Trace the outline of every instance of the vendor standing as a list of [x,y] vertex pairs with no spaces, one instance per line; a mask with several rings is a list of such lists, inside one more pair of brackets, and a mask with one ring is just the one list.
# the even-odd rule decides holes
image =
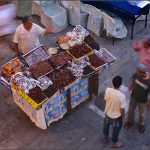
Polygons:
[[40,44],[39,39],[39,35],[45,35],[51,32],[51,30],[49,29],[44,29],[38,25],[34,23],[33,22],[31,17],[27,16],[26,16],[21,19],[22,20],[22,24],[18,26],[15,33],[13,43],[14,41],[14,50],[17,56],[18,55],[27,53],[36,47],[38,47]]

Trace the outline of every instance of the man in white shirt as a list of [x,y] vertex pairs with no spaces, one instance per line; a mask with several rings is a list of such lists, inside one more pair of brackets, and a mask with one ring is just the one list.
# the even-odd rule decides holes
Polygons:
[[22,54],[24,54],[39,46],[40,45],[39,38],[38,36],[41,35],[45,35],[51,32],[50,29],[44,29],[42,28],[38,25],[32,22],[32,21],[31,17],[27,16],[26,16],[22,18],[22,24],[18,26],[15,33],[13,43],[14,41],[14,50],[17,55]]
[[113,141],[112,147],[115,148],[121,147],[123,146],[122,144],[118,139],[119,134],[122,127],[122,119],[124,118],[125,112],[126,101],[125,100],[125,95],[119,91],[119,89],[122,84],[122,77],[120,76],[115,76],[112,81],[114,87],[112,88],[107,88],[105,92],[104,98],[106,102],[105,109],[105,114],[106,116],[104,120],[103,132],[105,140],[106,141],[110,140],[109,139],[109,128],[111,124],[113,128],[112,137],[112,143]]

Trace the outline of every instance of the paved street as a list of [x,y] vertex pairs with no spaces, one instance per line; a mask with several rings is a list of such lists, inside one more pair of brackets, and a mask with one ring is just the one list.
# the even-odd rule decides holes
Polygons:
[[[104,144],[102,138],[102,134],[103,118],[100,112],[103,111],[104,105],[103,97],[104,91],[107,86],[111,86],[111,82],[112,78],[116,75],[121,75],[123,78],[124,86],[128,86],[129,81],[132,74],[135,71],[136,65],[138,62],[138,54],[133,51],[132,46],[134,40],[140,40],[144,36],[150,36],[150,17],[149,15],[147,28],[144,28],[144,21],[137,21],[135,25],[134,35],[134,39],[130,41],[130,34],[131,26],[129,23],[125,23],[128,29],[128,35],[125,39],[121,40],[116,40],[114,47],[112,44],[112,39],[105,36],[103,38],[95,36],[101,47],[105,47],[109,51],[118,59],[117,63],[105,70],[100,73],[99,88],[99,95],[95,97],[90,101],[82,103],[82,104],[74,109],[70,115],[65,115],[64,118],[56,122],[52,123],[50,127],[46,130],[42,130],[38,128],[34,125],[29,118],[13,101],[11,92],[7,90],[4,86],[0,85],[0,141],[0,149],[63,149],[68,150],[66,149],[92,150],[100,150],[110,149],[111,143],[107,144]],[[150,150],[150,112],[146,114],[146,131],[143,135],[138,132],[138,112],[136,112],[136,121],[135,126],[128,130],[128,131],[123,128],[120,135],[120,139],[124,144],[123,150],[131,149],[136,150]],[[13,35],[9,35],[1,38],[0,41],[0,66],[15,55],[9,48],[9,45],[12,39]],[[72,29],[72,27],[68,27],[67,29],[60,33],[56,34],[50,34],[40,40],[46,48],[54,45],[57,40],[58,36]],[[34,17],[35,22],[39,23],[39,18]]]

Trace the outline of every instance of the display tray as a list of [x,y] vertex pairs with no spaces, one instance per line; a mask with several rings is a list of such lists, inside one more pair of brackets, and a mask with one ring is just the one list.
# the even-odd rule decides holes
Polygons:
[[99,44],[97,43],[95,38],[90,34],[89,35],[85,37],[84,42],[93,49],[99,50],[100,48]]
[[96,39],[90,34],[86,36],[84,40],[85,43],[92,42],[96,42]]
[[72,47],[68,50],[66,52],[70,54],[73,58],[73,59],[77,61],[78,60],[82,58],[87,55],[89,55],[93,53],[93,49],[89,47],[86,43],[83,42],[81,45],[76,45]]
[[[12,67],[10,69],[12,69],[15,68],[16,66],[18,66],[18,65],[22,65],[22,62],[16,57],[8,61],[2,65],[2,68],[5,68],[5,66],[7,66],[9,64],[10,66],[9,67]],[[9,68],[8,69],[9,69]]]
[[88,59],[90,63],[92,68],[96,71],[100,70],[100,69],[106,65],[106,62],[104,60],[94,53],[92,55],[88,56]]
[[11,85],[23,99],[29,103],[33,108],[38,109],[39,109],[44,102],[48,100],[47,96],[43,93],[42,92],[43,97],[44,97],[42,101],[38,103],[34,100],[28,95],[25,93],[24,92],[24,91],[18,88],[15,84],[11,82]]
[[50,85],[47,89],[42,92],[49,98],[53,97],[57,92],[58,94],[58,90],[54,85]]
[[39,46],[27,53],[23,55],[23,57],[29,66],[31,67],[31,65],[32,65],[43,60],[46,60],[44,59],[51,57],[49,55],[42,45]]
[[95,73],[95,70],[90,66],[88,65],[84,67],[83,76],[84,77],[90,76],[91,75]]
[[46,101],[47,101],[48,98],[45,96],[45,98],[42,102],[38,103],[36,102],[26,94],[21,90],[20,89],[17,91],[20,96],[29,103],[32,107],[36,109],[40,108],[42,104]]
[[72,60],[72,58],[68,53],[64,51],[65,52],[62,52],[56,55],[52,55],[49,59],[49,60],[51,63],[52,65],[53,63],[54,68],[57,69],[61,68],[62,67],[66,64],[67,64],[69,60]]
[[74,77],[71,71],[67,69],[61,68],[56,70],[55,70],[49,74],[47,75],[49,79],[53,82],[56,87],[57,88],[61,90],[63,89],[72,83],[76,80],[76,79],[75,75]]
[[22,72],[24,67],[25,67],[25,64],[22,63],[18,57],[16,57],[8,61],[4,64],[3,63],[1,71],[1,75],[9,84],[10,80],[10,79],[12,76],[13,75],[18,72]]
[[31,72],[35,78],[38,78],[44,76],[48,74],[54,70],[53,65],[52,67],[51,63],[48,63],[50,62],[46,59],[43,59],[45,60],[36,63],[32,65],[31,66],[30,68]]
[[68,89],[74,85],[78,82],[80,82],[78,81],[82,78],[80,78],[76,79],[76,80],[65,87],[64,86],[64,90],[67,90]]
[[104,48],[102,48],[98,51],[95,51],[95,54],[103,60],[108,64],[113,62],[117,60],[116,57],[115,57],[108,51]]

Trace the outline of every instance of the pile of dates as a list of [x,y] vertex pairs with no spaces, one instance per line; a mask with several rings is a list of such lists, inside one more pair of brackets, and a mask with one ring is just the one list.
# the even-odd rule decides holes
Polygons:
[[36,87],[30,90],[29,89],[29,94],[27,95],[35,101],[35,102],[39,104],[40,103],[46,99],[47,98],[42,92],[40,88],[36,86]]
[[70,48],[69,51],[74,57],[78,59],[79,58],[83,56],[84,56],[92,51],[92,49],[84,43],[80,44],[82,45],[76,45]]
[[57,68],[66,64],[67,64],[68,61],[72,59],[70,55],[66,52],[62,52],[56,55],[51,56],[50,61],[53,65]]
[[67,86],[76,80],[76,78],[72,73],[71,71],[65,68],[66,69],[62,68],[61,69],[53,71],[53,72],[48,75],[48,76],[52,82],[53,82],[56,87],[56,88],[61,89]]
[[84,42],[88,43],[91,42],[95,42],[96,41],[94,37],[90,34],[86,36],[84,40]]
[[57,91],[57,89],[54,85],[50,85],[47,89],[42,92],[49,98],[54,95]]
[[88,65],[85,67],[84,66],[83,76],[87,76],[93,73],[94,73],[94,69],[92,68]]
[[31,71],[35,78],[37,78],[46,74],[49,72],[51,72],[53,69],[52,65],[46,60],[39,62],[34,64],[34,65],[31,66]]
[[95,54],[93,54],[89,56],[89,61],[92,67],[93,66],[95,68],[97,68],[105,64],[106,63]]
[[89,35],[85,37],[84,42],[93,49],[99,50],[100,48],[99,44],[97,43],[94,37],[90,34]]

